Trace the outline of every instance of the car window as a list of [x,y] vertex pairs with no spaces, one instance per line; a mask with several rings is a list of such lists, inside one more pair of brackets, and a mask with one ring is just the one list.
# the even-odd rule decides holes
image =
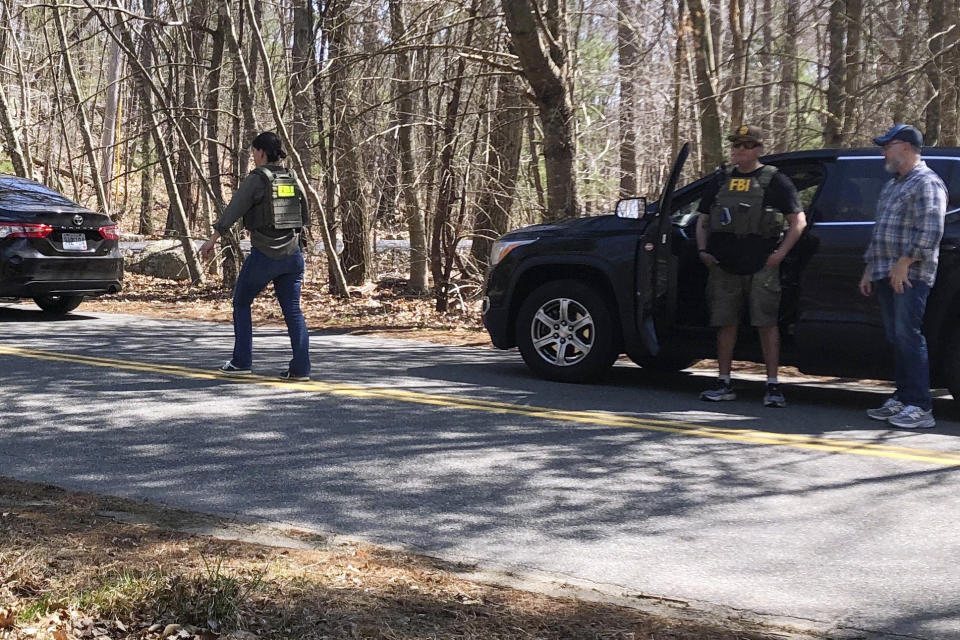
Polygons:
[[822,165],[818,164],[784,164],[779,167],[780,171],[790,178],[798,192],[799,200],[803,211],[809,211],[813,200],[820,186],[824,182],[825,172]]
[[925,161],[931,169],[935,171],[943,180],[948,189],[949,194],[947,210],[950,211],[960,208],[960,167],[957,166],[960,159],[952,158],[926,158]]
[[892,176],[884,170],[882,158],[842,158],[838,159],[817,203],[817,220],[824,222],[860,222],[873,221],[879,193],[884,183]]
[[3,174],[0,178],[0,208],[14,208],[22,206],[59,206],[76,207],[76,204],[59,193],[43,185],[28,179]]

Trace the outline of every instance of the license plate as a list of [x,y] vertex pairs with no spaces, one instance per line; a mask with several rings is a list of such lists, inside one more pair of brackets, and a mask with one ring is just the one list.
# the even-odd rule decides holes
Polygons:
[[86,251],[87,249],[86,236],[81,233],[62,233],[62,246],[64,251]]

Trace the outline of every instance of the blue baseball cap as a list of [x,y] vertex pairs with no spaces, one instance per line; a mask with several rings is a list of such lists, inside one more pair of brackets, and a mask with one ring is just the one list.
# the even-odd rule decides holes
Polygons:
[[897,140],[908,142],[915,147],[919,148],[923,146],[923,137],[920,131],[916,128],[910,125],[904,124],[898,124],[893,127],[882,136],[874,138],[874,143],[879,146],[883,146],[892,141]]

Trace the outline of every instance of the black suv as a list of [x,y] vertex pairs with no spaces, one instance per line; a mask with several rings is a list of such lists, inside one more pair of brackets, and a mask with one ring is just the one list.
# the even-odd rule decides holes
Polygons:
[[119,251],[117,226],[105,215],[88,210],[48,187],[28,179],[0,174],[0,298],[32,298],[42,310],[52,314],[64,314],[76,308],[85,297],[120,291],[124,263]]
[[[675,190],[675,185],[688,151],[685,146],[677,158],[659,203],[647,205],[642,199],[619,201],[616,215],[570,219],[516,230],[501,237],[493,246],[482,315],[494,345],[504,350],[517,345],[527,365],[545,378],[570,382],[592,381],[623,352],[643,367],[678,371],[700,358],[715,356],[715,332],[710,326],[705,292],[707,273],[698,256],[695,237],[697,206],[709,176]],[[782,341],[781,361],[808,373],[848,377],[891,378],[892,364],[875,297],[865,298],[856,289],[864,267],[862,256],[871,235],[876,202],[882,185],[889,179],[879,148],[804,151],[767,156],[760,161],[776,166],[794,181],[807,215],[808,229],[781,265],[782,299],[779,312]],[[923,160],[944,179],[950,193],[937,280],[928,301],[925,323],[934,386],[948,388],[956,400],[960,395],[960,148],[924,148]],[[745,321],[735,357],[763,361],[754,333]]]

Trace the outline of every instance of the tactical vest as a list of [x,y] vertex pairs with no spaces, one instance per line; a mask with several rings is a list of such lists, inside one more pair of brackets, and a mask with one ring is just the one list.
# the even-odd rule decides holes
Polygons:
[[709,225],[710,233],[731,233],[738,237],[744,237],[749,235],[765,238],[779,238],[783,231],[785,218],[783,213],[772,208],[763,206],[764,193],[777,171],[776,167],[764,164],[758,174],[751,177],[732,177],[733,167],[727,168],[715,200],[710,212]]
[[252,208],[244,217],[244,227],[249,230],[269,228],[280,230],[291,229],[298,229],[306,225],[301,204],[301,194],[295,178],[290,172],[284,169],[273,171],[264,167],[260,167],[251,172],[265,179],[268,191],[259,205]]

